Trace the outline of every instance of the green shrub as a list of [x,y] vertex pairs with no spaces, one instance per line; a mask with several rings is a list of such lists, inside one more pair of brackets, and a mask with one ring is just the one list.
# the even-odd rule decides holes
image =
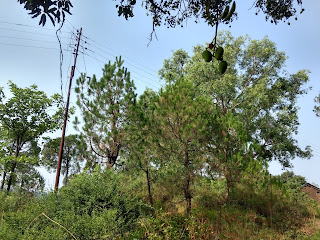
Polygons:
[[[57,240],[68,239],[74,239],[68,231],[74,234],[77,239],[105,239],[120,238],[129,234],[132,229],[134,229],[140,216],[148,210],[144,204],[130,193],[130,185],[124,177],[120,174],[116,174],[113,170],[103,171],[100,170],[92,174],[83,173],[72,179],[67,186],[61,188],[57,194],[53,193],[35,199],[26,205],[24,209],[9,213],[4,217],[5,227],[0,232],[5,239],[28,239],[32,240],[53,239]],[[7,233],[11,231],[11,236]]]

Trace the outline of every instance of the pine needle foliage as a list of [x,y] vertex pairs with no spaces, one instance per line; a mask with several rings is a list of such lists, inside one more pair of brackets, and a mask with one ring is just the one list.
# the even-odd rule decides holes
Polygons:
[[127,119],[132,106],[135,102],[136,97],[134,84],[130,77],[130,73],[122,66],[123,62],[119,56],[114,64],[110,62],[103,67],[102,72],[102,76],[99,81],[96,76],[90,77],[83,73],[76,81],[77,85],[75,91],[77,94],[77,105],[79,106],[84,121],[84,125],[80,131],[84,134],[85,139],[96,157],[103,159],[107,159],[106,163],[107,167],[112,167],[116,164],[120,151],[124,144],[127,135],[126,128]]

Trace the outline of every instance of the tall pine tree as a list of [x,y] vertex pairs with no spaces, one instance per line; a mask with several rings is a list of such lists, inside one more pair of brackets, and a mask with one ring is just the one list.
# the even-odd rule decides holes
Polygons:
[[81,74],[81,77],[77,79],[77,86],[75,90],[77,94],[77,104],[80,108],[84,122],[81,132],[82,132],[95,157],[104,159],[107,158],[107,167],[113,167],[116,163],[121,149],[124,144],[127,132],[125,128],[131,107],[135,103],[136,95],[134,92],[135,88],[133,81],[130,78],[130,73],[122,66],[123,62],[119,56],[113,64],[109,61],[102,70],[103,74],[99,81],[95,75],[91,78],[86,76],[86,74]]

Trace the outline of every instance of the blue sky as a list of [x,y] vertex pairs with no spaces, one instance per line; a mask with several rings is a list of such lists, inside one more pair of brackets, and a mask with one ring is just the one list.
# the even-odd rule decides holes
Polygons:
[[[214,35],[214,29],[210,27],[203,21],[197,24],[191,19],[182,28],[168,29],[162,26],[156,30],[158,40],[154,39],[148,46],[150,34],[152,30],[152,22],[138,2],[134,12],[136,16],[128,21],[123,18],[118,18],[114,1],[94,0],[96,1],[74,1],[73,16],[67,16],[67,20],[61,34],[64,52],[63,73],[63,93],[66,98],[66,93],[70,68],[73,62],[73,57],[68,46],[75,43],[71,33],[82,27],[84,36],[82,46],[88,48],[84,51],[87,55],[79,54],[74,80],[78,77],[80,72],[86,72],[90,75],[95,74],[101,77],[101,67],[109,60],[114,61],[115,56],[122,55],[136,85],[138,93],[142,93],[146,87],[157,89],[162,85],[156,73],[162,66],[163,60],[172,56],[172,50],[183,49],[192,54],[193,46],[211,41]],[[260,15],[256,16],[254,9],[249,10],[254,0],[238,3],[237,11],[239,19],[232,23],[232,27],[223,26],[218,30],[230,30],[235,37],[248,34],[252,39],[261,39],[266,36],[276,43],[278,50],[285,52],[289,58],[287,62],[287,69],[289,73],[294,73],[301,69],[307,69],[311,71],[309,84],[313,89],[306,95],[299,99],[299,133],[296,138],[301,146],[311,145],[314,155],[310,160],[293,159],[294,172],[306,177],[309,182],[320,184],[320,145],[319,141],[320,131],[320,120],[312,111],[314,104],[313,99],[320,91],[319,77],[320,73],[320,15],[316,13],[320,8],[320,1],[304,1],[305,12],[298,16],[298,21],[292,20],[289,27],[285,22],[275,25],[265,21],[264,16]],[[44,29],[38,26],[38,19],[32,19],[16,1],[4,1],[0,10],[0,86],[5,86],[9,79],[21,87],[25,87],[35,83],[39,88],[48,94],[61,93],[59,48],[54,29],[49,20]],[[280,174],[281,166],[276,163],[270,163],[270,171],[274,174]],[[54,181],[54,175],[45,174],[51,187]],[[71,123],[67,130],[67,134],[74,131]],[[72,92],[71,103],[75,104],[75,94]],[[60,136],[61,132],[57,132],[54,136]]]

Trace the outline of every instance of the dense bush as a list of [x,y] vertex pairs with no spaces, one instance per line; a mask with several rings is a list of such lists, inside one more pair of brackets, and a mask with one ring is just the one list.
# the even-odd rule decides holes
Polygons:
[[231,201],[232,201],[245,209],[250,209],[255,211],[260,216],[268,219],[269,226],[277,228],[282,231],[299,228],[304,224],[304,221],[310,217],[314,217],[318,215],[318,208],[316,202],[299,189],[301,186],[294,189],[286,183],[276,181],[276,178],[273,177],[266,180],[249,178],[243,178],[241,183],[237,184],[231,196]]
[[104,171],[98,170],[93,173],[83,173],[74,177],[67,186],[62,187],[58,193],[43,194],[33,197],[19,193],[0,193],[0,239],[13,240],[20,239],[31,240],[50,239],[54,240],[71,239],[152,239],[156,240],[165,239],[308,239],[303,230],[307,225],[308,219],[313,219],[313,226],[320,224],[318,209],[314,201],[304,194],[289,187],[291,186],[272,184],[272,198],[270,185],[267,180],[264,185],[261,176],[254,178],[243,177],[231,190],[228,201],[221,205],[221,197],[225,192],[225,181],[221,179],[211,179],[204,177],[198,177],[192,189],[194,209],[189,215],[185,214],[184,203],[176,201],[174,196],[170,196],[169,192],[161,193],[159,186],[154,187],[155,196],[169,196],[170,201],[162,202],[160,198],[156,197],[156,203],[153,209],[144,204],[149,201],[144,196],[145,187],[142,178],[132,179],[127,175],[111,170]]
[[6,207],[17,211],[6,211],[3,218],[4,226],[0,231],[0,238],[9,239],[53,239],[57,240],[62,239],[73,239],[71,232],[78,239],[104,239],[121,238],[127,236],[134,227],[142,214],[149,209],[138,199],[134,196],[129,188],[135,184],[126,184],[128,179],[125,179],[121,174],[117,174],[112,170],[107,171],[98,171],[92,174],[83,173],[72,179],[69,184],[61,189],[57,194],[53,193],[36,198],[21,209],[11,206]]

